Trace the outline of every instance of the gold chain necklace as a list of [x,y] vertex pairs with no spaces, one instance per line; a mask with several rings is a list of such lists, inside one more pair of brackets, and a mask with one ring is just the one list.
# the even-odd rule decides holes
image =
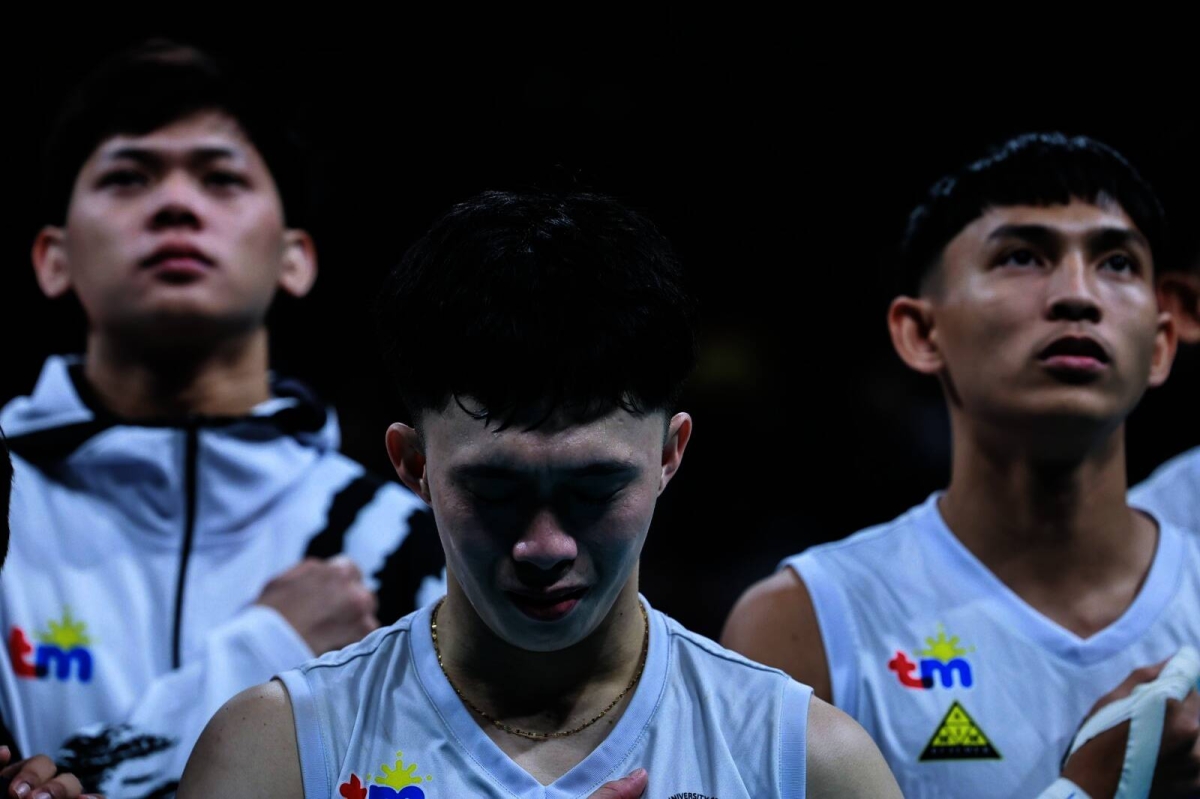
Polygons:
[[574,729],[559,732],[543,733],[524,730],[510,726],[494,718],[470,701],[451,679],[444,665],[438,641],[437,618],[441,607],[445,600],[444,596],[434,608],[431,618],[431,631],[433,643],[439,666],[450,685],[465,705],[496,727],[510,734],[534,740],[544,740],[567,737],[578,733],[593,725],[607,714],[637,685],[643,672],[648,652],[649,630],[649,620],[644,606],[638,602],[644,621],[644,635],[638,668],[630,682],[611,703],[597,715]]

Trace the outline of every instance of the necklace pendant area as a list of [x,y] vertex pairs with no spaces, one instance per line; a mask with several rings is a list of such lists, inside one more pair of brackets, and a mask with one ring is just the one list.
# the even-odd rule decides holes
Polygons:
[[454,682],[445,667],[439,645],[437,631],[437,617],[446,597],[442,597],[431,614],[430,630],[438,664],[451,687],[466,706],[495,727],[508,734],[531,740],[540,741],[567,737],[580,733],[593,725],[615,708],[637,685],[643,673],[648,652],[649,634],[649,618],[645,608],[639,600],[638,605],[643,617],[644,629],[642,648],[637,669],[629,684],[597,715],[580,725],[570,730],[546,733],[525,730],[511,726],[496,719],[470,701]]

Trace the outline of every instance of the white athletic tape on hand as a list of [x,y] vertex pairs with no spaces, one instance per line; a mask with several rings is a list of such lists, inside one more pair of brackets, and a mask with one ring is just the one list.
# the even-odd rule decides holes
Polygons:
[[1085,722],[1071,744],[1068,757],[1094,737],[1126,721],[1131,722],[1121,776],[1115,799],[1149,796],[1161,741],[1167,699],[1182,701],[1193,688],[1200,687],[1200,653],[1191,647],[1184,646],[1166,665],[1156,680],[1135,687],[1130,696],[1107,705]]

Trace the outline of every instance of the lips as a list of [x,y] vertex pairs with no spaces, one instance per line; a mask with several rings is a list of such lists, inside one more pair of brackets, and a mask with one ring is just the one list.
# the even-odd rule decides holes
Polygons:
[[1039,359],[1044,361],[1049,359],[1062,357],[1071,358],[1088,358],[1106,365],[1110,359],[1104,348],[1092,338],[1084,336],[1064,336],[1054,341],[1039,353]]
[[558,589],[551,591],[508,591],[507,593],[514,605],[527,616],[539,621],[556,621],[568,615],[577,605],[588,589],[584,587]]
[[138,263],[141,268],[169,274],[189,275],[201,273],[215,267],[215,261],[202,250],[190,244],[184,243],[168,243],[157,248]]
[[1089,381],[1106,369],[1111,359],[1106,349],[1096,340],[1086,336],[1064,336],[1055,340],[1039,353],[1038,358],[1044,367],[1061,378],[1071,382]]

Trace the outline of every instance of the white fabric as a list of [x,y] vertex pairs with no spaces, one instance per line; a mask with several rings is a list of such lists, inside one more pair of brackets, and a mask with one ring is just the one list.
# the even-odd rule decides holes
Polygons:
[[[432,607],[427,607],[357,644],[280,675],[292,701],[306,799],[339,799],[347,796],[371,799],[452,799],[497,797],[527,799],[584,799],[601,785],[641,767],[649,771],[648,797],[692,797],[728,799],[796,799],[805,795],[807,713],[811,691],[776,670],[749,661],[689,631],[647,606],[651,622],[648,659],[633,698],[606,738],[581,763],[545,787],[512,760],[486,735],[455,693],[437,663],[429,627]],[[413,780],[389,776],[409,772]]]
[[1129,496],[1129,504],[1146,509],[1157,518],[1200,536],[1200,446],[1179,455],[1161,466],[1146,480],[1131,490]]
[[1072,781],[1066,778],[1060,777],[1044,791],[1038,795],[1037,799],[1092,799],[1089,794]]
[[951,532],[938,512],[938,494],[890,523],[812,549],[783,563],[800,574],[811,596],[829,663],[834,703],[858,720],[879,746],[908,799],[996,799],[1037,795],[1059,776],[1060,763],[1075,733],[1098,699],[1121,683],[1135,669],[1167,659],[1183,646],[1200,644],[1200,537],[1162,523],[1153,563],[1136,597],[1118,620],[1084,639],[1037,612],[988,570]]
[[[336,416],[300,391],[264,402],[243,418],[193,421],[187,426],[127,423],[88,406],[71,379],[77,360],[49,358],[32,396],[12,400],[0,414],[14,457],[10,554],[0,585],[0,626],[9,651],[0,664],[0,714],[24,754],[49,753],[110,799],[168,796],[207,720],[234,694],[314,656],[306,643],[278,612],[253,604],[269,580],[300,562],[312,544],[330,535],[330,546],[351,558],[373,584],[417,542],[411,521],[428,516],[420,499],[396,485],[368,478],[362,466],[339,454]],[[412,577],[403,614],[419,591],[417,566],[401,563]],[[349,508],[337,498],[355,485],[363,487]],[[440,550],[430,520],[425,549]],[[398,578],[378,589],[401,593]]]
[[1183,647],[1167,664],[1155,680],[1136,686],[1129,696],[1107,705],[1087,720],[1075,737],[1069,750],[1070,755],[1098,735],[1127,721],[1130,726],[1121,778],[1115,799],[1132,799],[1149,795],[1162,736],[1167,700],[1182,701],[1190,691],[1196,689],[1200,680],[1200,655],[1191,647]]

